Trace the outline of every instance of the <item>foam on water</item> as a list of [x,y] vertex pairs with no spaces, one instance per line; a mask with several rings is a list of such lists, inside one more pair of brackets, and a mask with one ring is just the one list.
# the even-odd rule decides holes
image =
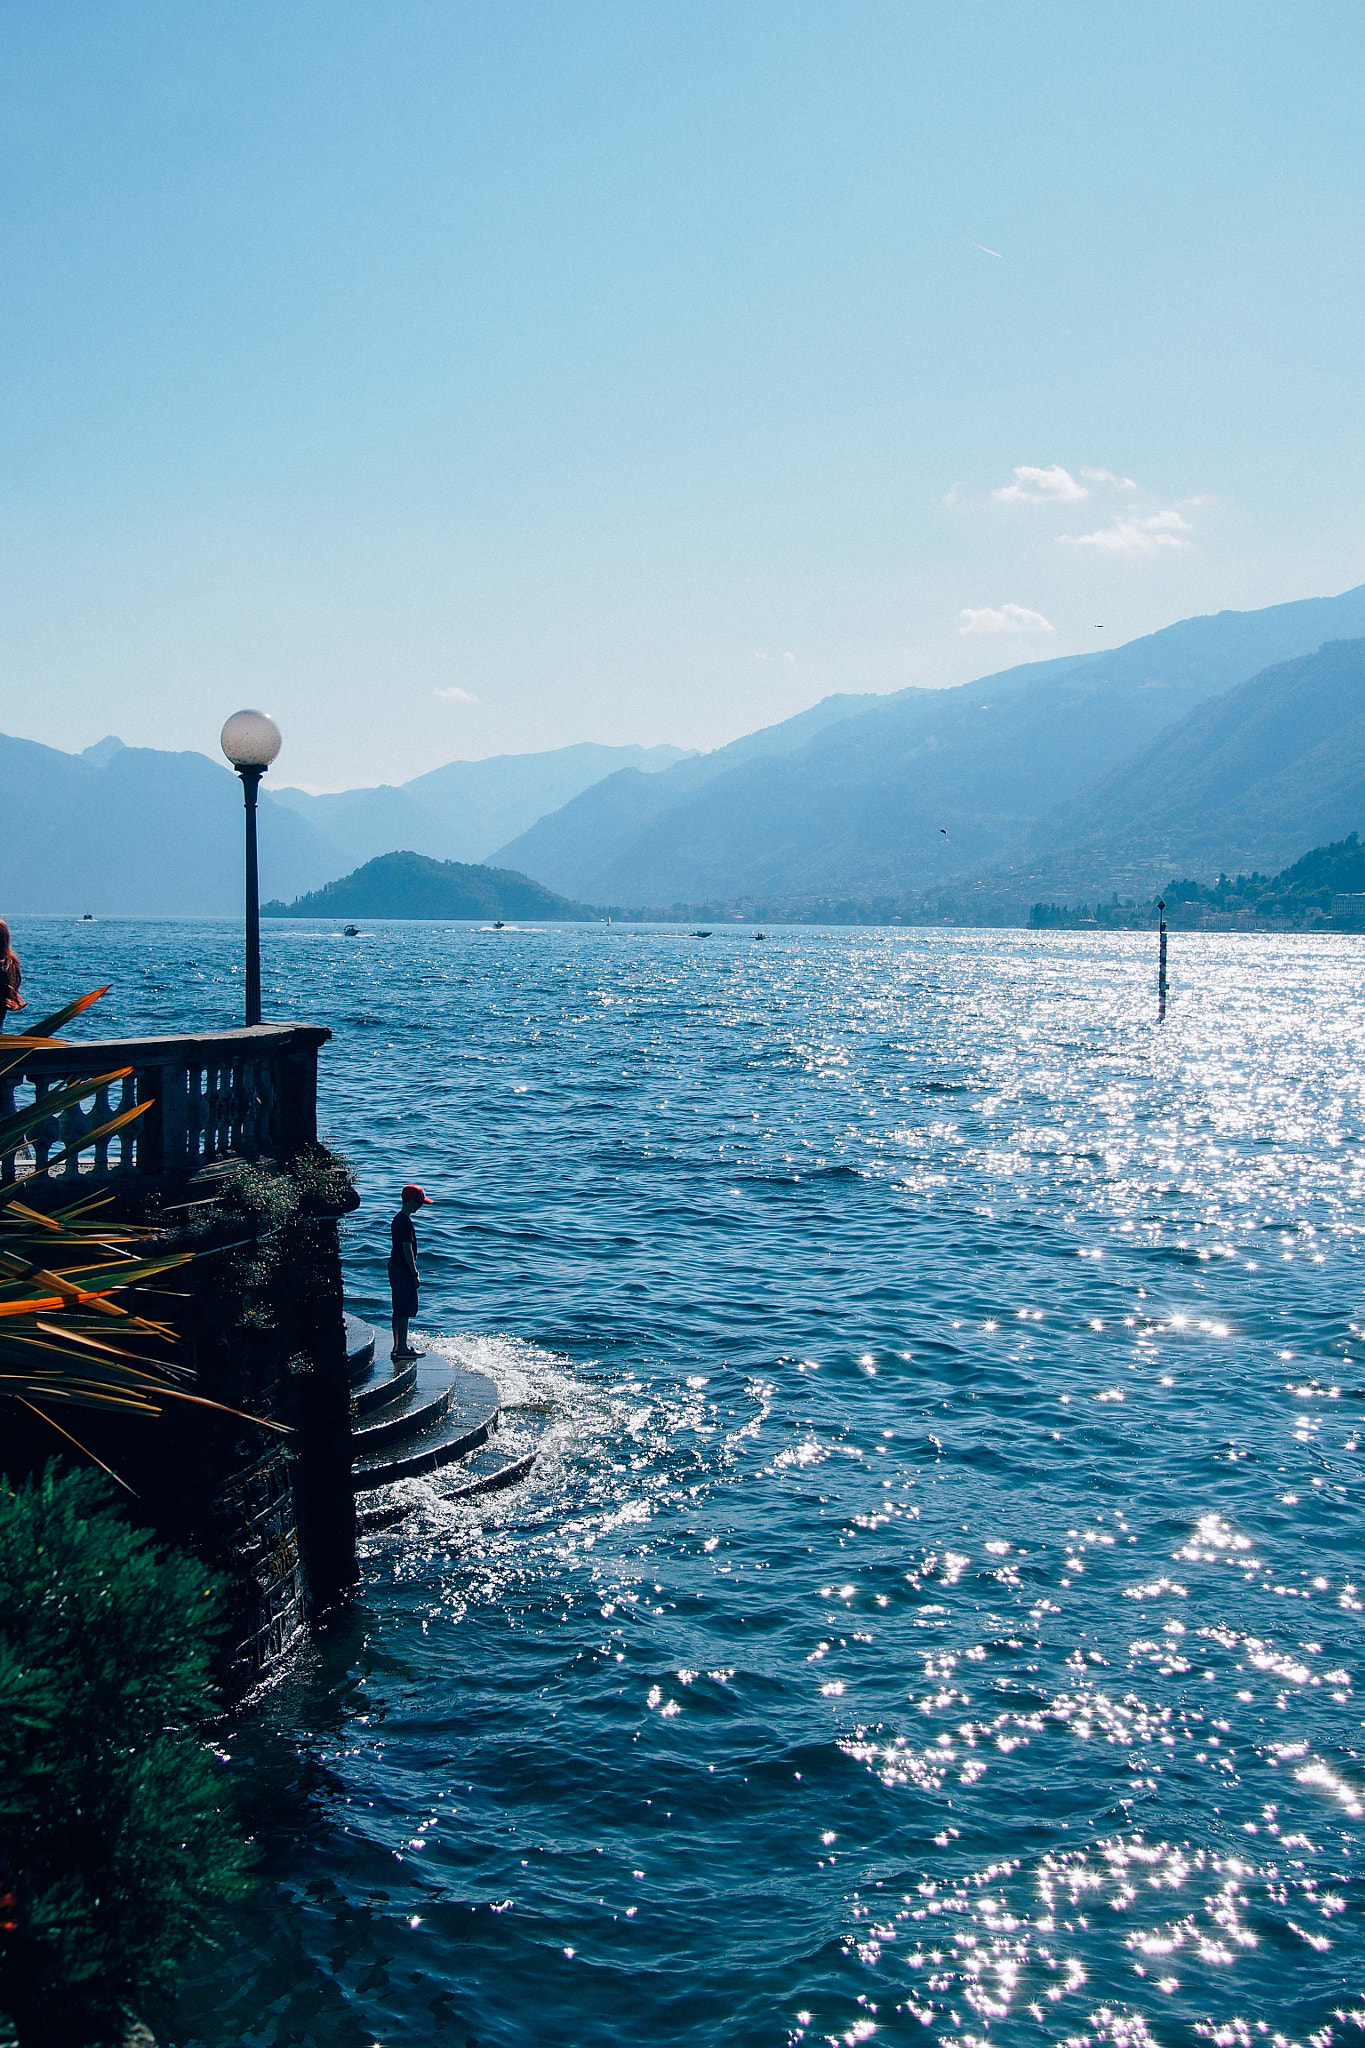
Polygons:
[[[441,1351],[498,1379],[507,1413],[499,1454],[542,1446],[525,1485],[458,1502],[459,1470],[409,1484],[413,1517],[368,1539],[358,1608],[225,1737],[258,1814],[267,1880],[162,2024],[178,2048],[455,2041],[458,2045],[818,2042],[1335,2044],[1361,2038],[1362,1608],[1360,1239],[1365,1178],[1364,947],[1355,940],[1192,938],[1173,942],[1173,1013],[1154,1030],[1151,944],[1102,934],[775,933],[764,948],[722,931],[703,947],[667,934],[378,926],[339,962],[325,934],[267,933],[267,1008],[331,1021],[321,1122],[355,1159],[365,1203],[346,1245],[355,1306],[380,1318],[388,1211],[411,1176],[439,1197],[421,1223],[424,1329]],[[52,926],[20,935],[28,982],[119,978],[115,1028],[202,1027],[230,1001],[230,931]]]

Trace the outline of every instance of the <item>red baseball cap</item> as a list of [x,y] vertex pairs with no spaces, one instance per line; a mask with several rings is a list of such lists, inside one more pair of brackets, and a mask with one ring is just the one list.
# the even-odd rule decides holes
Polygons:
[[406,1184],[401,1191],[401,1199],[405,1201],[412,1197],[416,1198],[419,1203],[430,1205],[432,1200],[419,1184]]

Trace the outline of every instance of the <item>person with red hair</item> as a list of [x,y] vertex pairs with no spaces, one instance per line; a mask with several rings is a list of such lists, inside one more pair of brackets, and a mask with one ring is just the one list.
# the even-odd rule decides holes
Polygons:
[[12,946],[8,924],[0,919],[0,1032],[4,1029],[8,1012],[21,1010],[27,1006],[19,993],[22,977],[19,959]]

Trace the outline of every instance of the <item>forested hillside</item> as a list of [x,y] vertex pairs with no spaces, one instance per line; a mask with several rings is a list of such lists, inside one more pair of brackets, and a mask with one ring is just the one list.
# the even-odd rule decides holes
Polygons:
[[275,917],[462,920],[482,918],[531,918],[548,921],[594,920],[600,914],[586,906],[570,902],[520,874],[478,865],[442,862],[410,852],[396,852],[371,860],[354,873],[287,904],[274,900],[263,906],[263,915]]

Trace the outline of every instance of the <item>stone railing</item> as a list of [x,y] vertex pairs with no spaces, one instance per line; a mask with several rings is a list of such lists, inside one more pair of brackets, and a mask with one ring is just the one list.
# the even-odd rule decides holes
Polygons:
[[[51,1050],[32,1051],[0,1084],[0,1110],[21,1109],[89,1076],[91,1093],[36,1127],[30,1154],[2,1161],[0,1174],[6,1182],[30,1173],[85,1186],[94,1181],[139,1185],[178,1183],[216,1160],[288,1157],[316,1137],[317,1049],[332,1035],[324,1026],[266,1024],[222,1034],[73,1042]],[[118,1133],[82,1144],[83,1136],[144,1101],[152,1106]],[[122,1069],[130,1069],[120,1080],[95,1082]]]

